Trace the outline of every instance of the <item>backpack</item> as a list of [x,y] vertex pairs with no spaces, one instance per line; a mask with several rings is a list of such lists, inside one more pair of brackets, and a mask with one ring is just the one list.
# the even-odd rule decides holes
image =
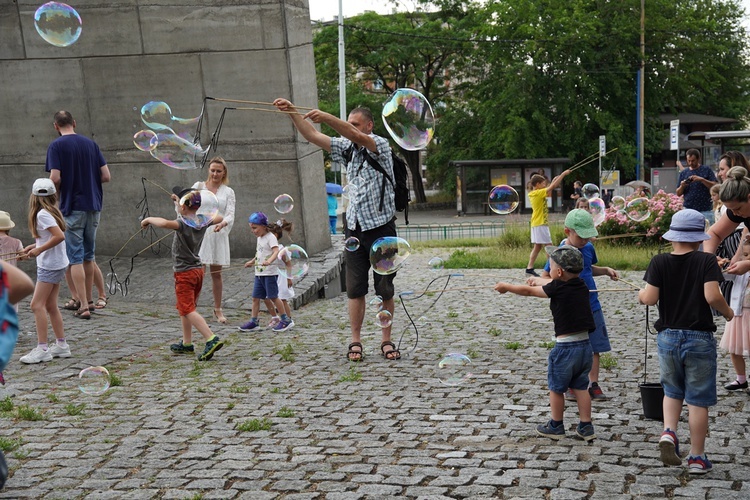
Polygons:
[[[366,161],[377,171],[383,175],[383,182],[381,189],[380,205],[379,209],[382,213],[384,201],[386,180],[391,183],[394,189],[395,199],[395,209],[400,212],[404,212],[405,225],[409,225],[408,216],[408,207],[411,200],[410,191],[408,184],[408,167],[405,161],[391,149],[391,153],[395,182],[380,164],[365,149],[363,150]],[[341,154],[347,162],[351,161],[354,146],[352,145]]]

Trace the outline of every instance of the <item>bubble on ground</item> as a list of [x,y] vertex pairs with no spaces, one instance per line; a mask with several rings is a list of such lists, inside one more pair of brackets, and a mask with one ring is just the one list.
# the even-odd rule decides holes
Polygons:
[[438,364],[438,371],[439,381],[446,386],[457,386],[462,384],[469,380],[472,376],[471,369],[471,359],[466,355],[459,353],[451,353],[444,357]]
[[107,391],[110,386],[110,375],[107,369],[102,366],[96,366],[83,369],[79,374],[79,379],[78,383],[80,391],[88,395],[100,395]]
[[443,269],[444,267],[444,262],[442,258],[438,257],[433,257],[428,261],[428,265],[431,271],[438,271]]

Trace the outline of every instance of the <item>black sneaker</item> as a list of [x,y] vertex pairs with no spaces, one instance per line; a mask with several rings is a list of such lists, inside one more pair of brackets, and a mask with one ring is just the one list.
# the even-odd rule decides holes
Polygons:
[[565,429],[563,423],[558,426],[554,426],[551,420],[546,423],[548,424],[541,425],[541,424],[536,427],[536,431],[538,435],[551,438],[555,440],[563,439],[565,436]]
[[541,277],[540,276],[533,268],[531,269],[526,269],[525,273],[528,275],[537,277]]
[[195,345],[191,344],[187,346],[183,344],[182,339],[179,343],[173,344],[170,347],[171,351],[172,351],[176,353],[193,353],[194,351],[194,346]]
[[215,352],[219,350],[223,347],[224,343],[218,336],[215,336],[213,340],[206,342],[204,350],[202,354],[198,356],[198,361],[203,361],[210,360]]

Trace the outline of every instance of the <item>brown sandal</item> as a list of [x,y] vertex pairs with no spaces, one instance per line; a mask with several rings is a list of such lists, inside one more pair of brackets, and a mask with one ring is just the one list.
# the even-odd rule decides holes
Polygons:
[[106,297],[99,297],[94,305],[95,309],[103,309],[107,306],[108,302],[108,298]]
[[80,301],[78,301],[72,298],[71,298],[63,305],[63,309],[76,311],[80,309],[81,305]]
[[[381,343],[381,354],[385,359],[390,360],[397,360],[401,359],[401,355],[399,351],[394,343],[390,341],[386,341]],[[385,351],[385,346],[390,346],[392,350]]]
[[[363,347],[360,342],[351,342],[348,347],[347,359],[352,362],[359,362],[363,361],[364,357]],[[359,346],[359,352],[352,349]],[[356,355],[359,357],[353,358],[352,356]]]
[[86,309],[80,309],[74,313],[74,316],[80,319],[89,320],[91,319],[91,314],[87,307]]

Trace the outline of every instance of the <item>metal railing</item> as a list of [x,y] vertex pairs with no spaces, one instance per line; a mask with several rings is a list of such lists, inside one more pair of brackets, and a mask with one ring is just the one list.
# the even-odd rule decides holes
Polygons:
[[448,239],[467,238],[496,237],[501,235],[509,226],[503,221],[496,222],[472,222],[453,224],[432,224],[410,225],[399,226],[397,230],[399,237],[403,238],[409,241],[448,240]]

